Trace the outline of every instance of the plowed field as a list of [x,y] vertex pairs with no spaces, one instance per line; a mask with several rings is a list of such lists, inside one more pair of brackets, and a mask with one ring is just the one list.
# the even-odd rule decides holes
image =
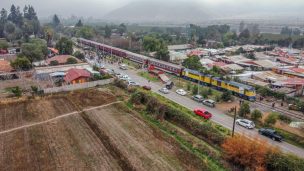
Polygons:
[[[133,112],[125,109],[125,106],[119,103],[113,103],[117,99],[112,95],[106,91],[90,90],[61,95],[57,95],[36,100],[9,103],[0,105],[0,162],[1,170],[99,170],[188,170],[189,166],[182,160],[178,156],[179,147],[165,139],[158,136],[153,129],[143,121],[140,116]],[[196,170],[196,168],[191,167],[191,170]]]

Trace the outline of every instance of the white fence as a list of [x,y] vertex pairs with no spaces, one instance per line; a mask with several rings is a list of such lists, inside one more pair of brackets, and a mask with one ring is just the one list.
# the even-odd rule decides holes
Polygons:
[[88,88],[93,87],[100,85],[104,85],[112,83],[114,80],[114,78],[109,79],[103,80],[89,82],[76,84],[67,85],[59,87],[48,88],[44,89],[44,93],[55,93],[60,92],[71,91],[75,90]]

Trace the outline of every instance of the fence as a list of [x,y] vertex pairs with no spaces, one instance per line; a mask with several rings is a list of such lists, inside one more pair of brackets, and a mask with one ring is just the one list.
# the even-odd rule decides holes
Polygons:
[[112,78],[110,79],[102,80],[89,82],[76,84],[62,86],[60,87],[47,88],[43,90],[45,94],[50,93],[55,93],[60,92],[71,91],[80,89],[84,89],[97,86],[100,85],[104,85],[112,83],[114,80],[114,78]]

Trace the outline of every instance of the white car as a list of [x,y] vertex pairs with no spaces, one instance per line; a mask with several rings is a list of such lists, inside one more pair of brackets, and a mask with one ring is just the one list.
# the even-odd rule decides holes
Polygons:
[[178,89],[177,91],[176,89],[176,93],[180,95],[184,96],[188,93],[186,91],[182,89]]
[[237,124],[244,127],[248,129],[253,129],[255,126],[254,122],[247,119],[237,119],[236,121],[236,125]]
[[169,90],[168,89],[164,87],[164,88],[159,89],[159,93],[160,92],[164,94],[168,94],[169,92]]
[[139,86],[139,84],[133,81],[128,81],[128,86]]
[[132,79],[127,75],[122,75],[124,76],[120,76],[119,79],[121,80],[128,81]]
[[122,64],[118,67],[123,70],[127,70],[128,68],[129,67],[125,64]]

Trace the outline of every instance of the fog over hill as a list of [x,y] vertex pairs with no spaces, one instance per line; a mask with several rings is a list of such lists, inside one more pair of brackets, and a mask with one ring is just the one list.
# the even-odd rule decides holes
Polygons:
[[304,11],[302,10],[304,6],[304,1],[292,0],[292,2],[285,0],[278,1],[270,0],[254,0],[256,1],[248,0],[218,0],[213,2],[213,3],[208,0],[194,1],[196,0],[180,0],[176,1],[172,0],[157,0],[151,1],[137,0],[110,12],[102,18],[109,21],[130,22],[168,22],[172,23],[201,22],[217,19],[282,19],[287,20],[304,19]]

